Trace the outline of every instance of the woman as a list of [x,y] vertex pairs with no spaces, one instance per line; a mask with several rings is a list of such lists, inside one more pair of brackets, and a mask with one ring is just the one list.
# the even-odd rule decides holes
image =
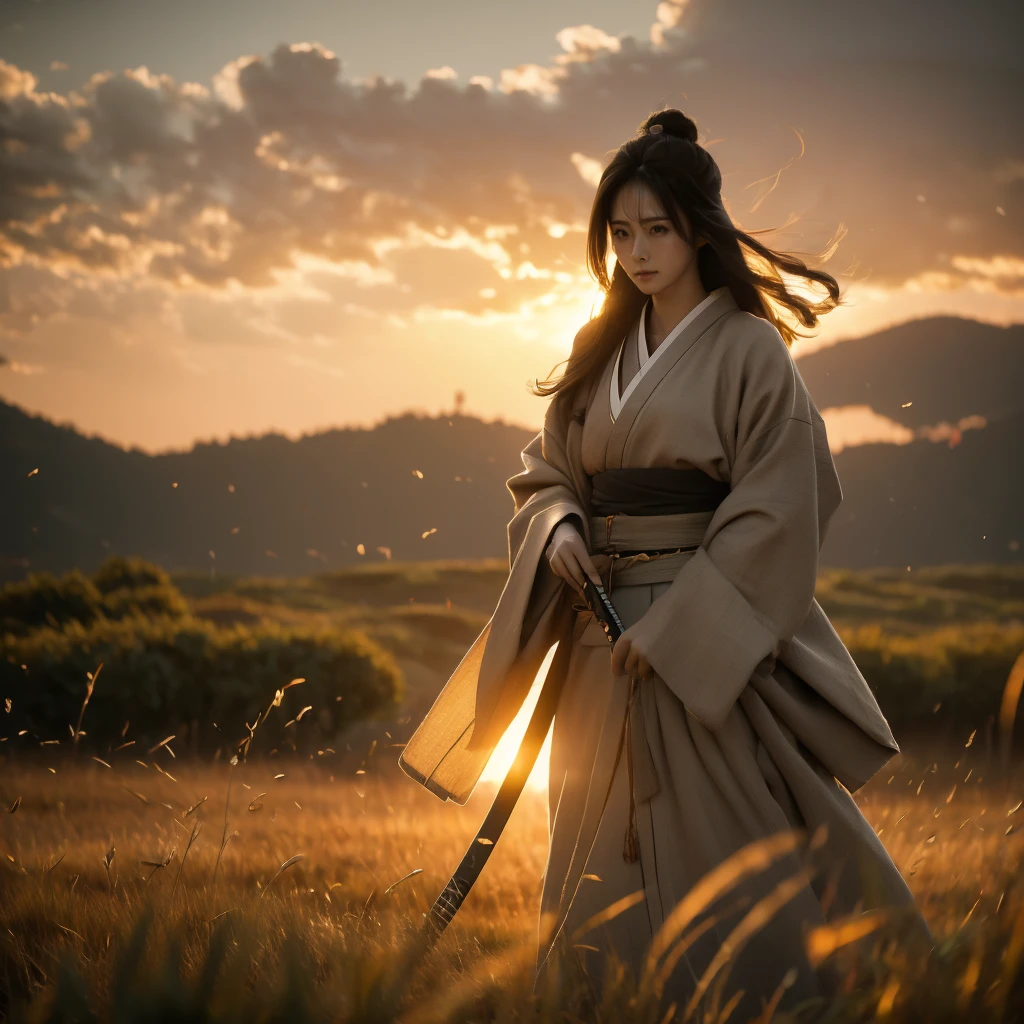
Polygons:
[[[438,795],[464,803],[553,642],[572,644],[552,733],[549,782],[550,848],[543,886],[537,988],[577,971],[599,995],[611,953],[637,978],[657,976],[664,999],[694,1010],[705,999],[737,1000],[731,1020],[827,994],[827,983],[807,959],[807,930],[869,908],[900,907],[923,928],[909,890],[850,796],[899,750],[870,690],[814,597],[819,548],[842,497],[822,422],[788,351],[795,332],[774,311],[782,306],[809,328],[839,301],[834,278],[764,246],[733,226],[720,198],[721,175],[690,119],[674,108],[651,116],[618,151],[599,182],[588,232],[588,264],[607,294],[601,314],[578,333],[564,375],[535,389],[552,397],[542,430],[523,452],[524,471],[507,481],[516,505],[509,527],[510,575],[494,614],[403,751],[402,768]],[[580,596],[585,575],[603,582],[627,630],[612,649]],[[824,285],[829,298],[816,304],[788,290],[779,270]],[[695,888],[732,857],[739,867],[721,892]],[[760,871],[741,870],[742,850],[761,850]],[[610,281],[605,268],[609,233],[617,261]]]

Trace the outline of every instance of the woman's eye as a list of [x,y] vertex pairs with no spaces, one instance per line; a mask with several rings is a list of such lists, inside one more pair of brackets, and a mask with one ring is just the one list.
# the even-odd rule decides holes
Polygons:
[[667,230],[663,225],[657,224],[652,227],[651,231],[659,231],[659,230],[663,232]]

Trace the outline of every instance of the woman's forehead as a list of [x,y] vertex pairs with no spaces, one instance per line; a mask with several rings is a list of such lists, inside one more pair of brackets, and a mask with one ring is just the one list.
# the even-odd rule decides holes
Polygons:
[[612,203],[610,220],[626,220],[636,222],[647,219],[665,218],[667,215],[660,201],[644,182],[628,182],[620,188]]

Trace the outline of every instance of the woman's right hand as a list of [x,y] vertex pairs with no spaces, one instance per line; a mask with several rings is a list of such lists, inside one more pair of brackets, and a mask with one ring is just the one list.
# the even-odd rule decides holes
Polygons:
[[584,583],[587,576],[594,582],[599,584],[601,580],[592,562],[584,540],[576,526],[569,521],[563,521],[556,526],[545,552],[553,572],[564,579],[581,596]]

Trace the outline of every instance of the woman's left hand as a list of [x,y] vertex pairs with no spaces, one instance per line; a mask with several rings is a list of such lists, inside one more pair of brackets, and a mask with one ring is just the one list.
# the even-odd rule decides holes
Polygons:
[[633,644],[628,628],[618,639],[612,649],[611,656],[611,664],[613,672],[617,674],[628,673],[630,677],[635,674],[645,679],[651,672],[651,665],[643,654]]

